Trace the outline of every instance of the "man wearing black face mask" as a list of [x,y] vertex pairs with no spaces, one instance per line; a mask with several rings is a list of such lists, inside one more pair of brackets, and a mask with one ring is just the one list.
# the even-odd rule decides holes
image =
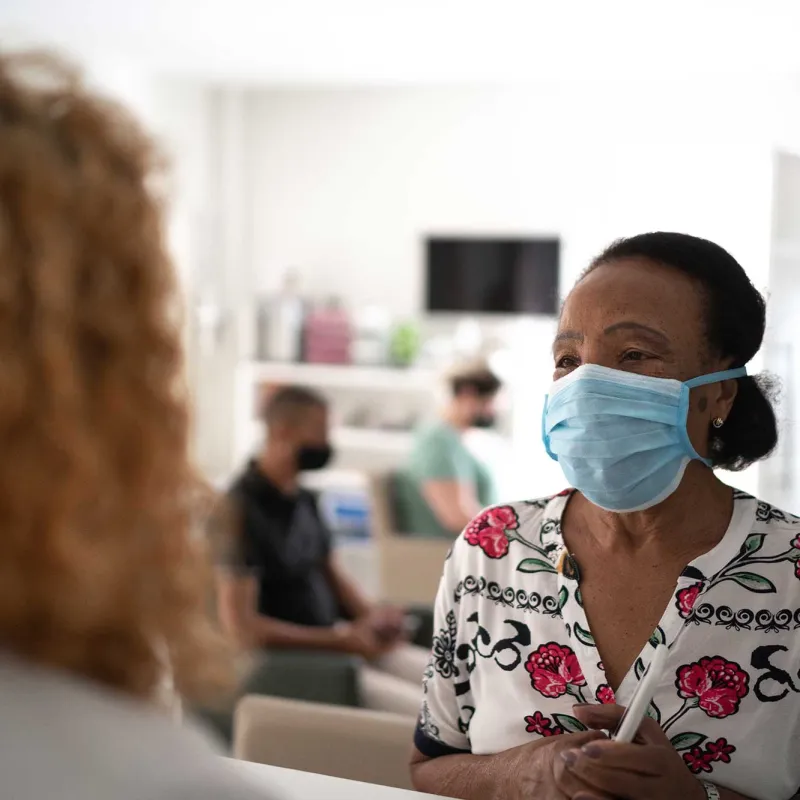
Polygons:
[[320,395],[298,386],[279,389],[266,404],[264,415],[267,431],[265,447],[234,483],[229,493],[239,540],[219,586],[220,617],[241,641],[274,650],[279,649],[327,651],[362,656],[373,665],[360,671],[362,700],[367,706],[416,715],[421,677],[427,660],[427,651],[404,643],[404,614],[398,609],[373,605],[340,567],[333,550],[330,533],[320,515],[313,495],[299,486],[300,472],[324,468],[334,455],[329,440],[327,403]]
[[411,534],[453,539],[484,508],[495,503],[494,484],[490,471],[464,444],[464,435],[470,428],[490,428],[495,423],[495,401],[502,384],[484,361],[461,365],[450,376],[451,396],[438,421],[425,427],[418,432],[408,464],[396,479],[396,501],[401,529]]

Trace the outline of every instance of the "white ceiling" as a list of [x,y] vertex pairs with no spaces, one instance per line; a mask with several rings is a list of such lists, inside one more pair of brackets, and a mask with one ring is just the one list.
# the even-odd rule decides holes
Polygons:
[[669,3],[623,0],[370,0],[21,0],[0,0],[0,28],[4,42],[33,41],[58,45],[84,58],[122,58],[161,72],[188,74],[219,80],[301,83],[387,83],[501,81],[519,82],[547,78],[670,78],[722,73],[800,75],[800,0],[673,0]]

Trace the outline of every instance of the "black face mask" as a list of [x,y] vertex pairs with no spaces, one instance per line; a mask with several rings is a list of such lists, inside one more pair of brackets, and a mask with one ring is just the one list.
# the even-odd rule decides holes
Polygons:
[[325,445],[309,445],[303,446],[298,450],[297,457],[298,467],[300,471],[311,471],[323,469],[331,460],[333,456],[333,450],[331,446],[327,444]]
[[488,413],[484,414],[478,414],[473,417],[472,422],[472,427],[483,429],[493,428],[496,423],[496,415]]

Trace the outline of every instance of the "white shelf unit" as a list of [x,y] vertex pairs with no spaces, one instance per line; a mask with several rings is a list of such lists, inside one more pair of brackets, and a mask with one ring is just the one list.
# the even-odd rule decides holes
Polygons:
[[[241,463],[256,447],[263,433],[256,415],[259,387],[266,385],[294,384],[314,388],[333,398],[334,421],[341,416],[337,411],[336,403],[348,398],[367,403],[379,412],[390,407],[424,407],[430,414],[434,409],[440,386],[440,375],[435,369],[380,367],[269,362],[250,362],[241,365],[237,371],[236,402],[236,420],[234,446],[236,463]],[[339,464],[314,478],[324,482],[341,480],[348,484],[354,483],[356,475],[369,469],[402,464],[412,447],[413,435],[409,430],[378,426],[364,427],[345,422],[334,426],[331,438],[340,456]]]
[[333,441],[337,448],[367,452],[384,452],[405,455],[410,452],[414,440],[411,432],[401,430],[362,428],[343,426],[337,426],[332,432]]
[[342,365],[271,362],[254,362],[245,366],[253,382],[279,383],[292,383],[323,388],[362,389],[418,393],[432,391],[439,375],[434,370],[418,368],[400,368]]

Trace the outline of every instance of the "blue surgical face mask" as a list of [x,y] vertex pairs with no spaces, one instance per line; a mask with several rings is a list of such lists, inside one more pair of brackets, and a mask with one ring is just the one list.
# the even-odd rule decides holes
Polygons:
[[702,376],[686,382],[640,375],[590,364],[582,366],[555,383],[546,401],[543,417],[543,438],[548,454],[560,464],[569,483],[597,506],[616,512],[642,511],[661,503],[677,490],[689,461],[696,459],[710,466],[710,461],[701,457],[690,442],[687,430],[690,390],[695,387],[746,376],[746,368],[739,368]]

